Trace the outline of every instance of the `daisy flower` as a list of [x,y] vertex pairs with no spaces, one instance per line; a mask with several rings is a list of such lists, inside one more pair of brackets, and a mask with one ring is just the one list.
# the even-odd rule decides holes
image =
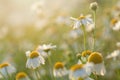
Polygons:
[[82,64],[76,64],[72,66],[70,70],[69,76],[70,80],[92,80],[89,76],[91,72],[87,71],[87,69],[86,65]]
[[[47,57],[49,52],[51,52],[49,51],[56,48],[56,45],[47,44],[49,45],[44,44],[43,45],[39,45],[36,49],[36,51],[38,51],[43,57]],[[50,54],[49,53],[49,55],[50,55]]]
[[1,64],[0,65],[0,72],[2,76],[3,74],[3,77],[8,77],[12,75],[12,74],[16,72],[16,70],[13,66],[8,63],[3,63]]
[[61,77],[67,75],[68,72],[64,66],[65,65],[61,62],[56,62],[54,66],[53,73],[55,77]]
[[93,52],[88,58],[88,63],[90,63],[94,65],[93,68],[93,72],[98,75],[104,75],[106,71],[105,68],[103,58],[104,57],[100,54],[102,53],[97,52]]
[[112,19],[111,23],[112,27],[113,30],[118,31],[120,30],[120,21],[119,21],[116,19]]
[[34,11],[37,15],[41,15],[43,13],[43,9],[45,2],[43,0],[38,2],[37,2],[33,4],[31,8],[33,12]]
[[116,50],[114,51],[106,57],[108,59],[113,58],[113,60],[116,60],[116,57],[120,55],[120,50]]
[[25,72],[19,72],[18,74],[17,72],[16,79],[17,80],[30,80],[30,79]]
[[117,42],[116,45],[118,47],[120,47],[120,42]]
[[41,54],[36,51],[32,51],[31,53],[27,54],[28,58],[27,60],[26,67],[29,68],[35,69],[39,67],[41,63],[42,64],[45,64],[45,62],[44,58],[40,55]]
[[92,17],[89,15],[86,16],[80,15],[80,17],[76,18],[71,17],[71,19],[75,21],[74,24],[73,29],[78,29],[80,26],[85,25],[83,26],[88,26],[89,24],[93,24],[93,20],[89,17]]

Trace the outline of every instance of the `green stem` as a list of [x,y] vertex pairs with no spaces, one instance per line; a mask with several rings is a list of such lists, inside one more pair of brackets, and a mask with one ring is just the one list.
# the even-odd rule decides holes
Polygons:
[[[53,76],[52,65],[51,67],[52,63],[50,56],[51,55],[48,55],[48,60],[50,68],[49,67],[49,72],[52,79],[53,80],[55,80],[55,77]],[[47,53],[49,54],[49,52]]]
[[33,71],[37,79],[38,80],[39,80],[39,77],[36,70],[34,68]]
[[93,14],[94,18],[94,27],[95,27],[93,31],[93,52],[95,49],[96,37],[95,36],[96,24],[96,12],[95,10]]
[[82,29],[84,34],[84,50],[86,50],[87,43],[86,42],[86,35],[87,37],[85,27],[86,26],[82,25]]

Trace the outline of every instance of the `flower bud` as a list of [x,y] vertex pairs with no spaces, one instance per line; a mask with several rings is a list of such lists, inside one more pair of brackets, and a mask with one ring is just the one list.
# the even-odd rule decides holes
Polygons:
[[90,9],[94,11],[96,11],[98,7],[98,6],[97,2],[92,2],[90,5]]

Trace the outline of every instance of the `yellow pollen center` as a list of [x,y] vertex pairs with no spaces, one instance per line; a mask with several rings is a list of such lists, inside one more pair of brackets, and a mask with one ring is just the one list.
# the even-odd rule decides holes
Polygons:
[[19,72],[16,76],[16,80],[18,80],[22,78],[24,78],[28,75],[27,74],[23,72]]
[[117,19],[112,19],[111,22],[112,25],[114,25],[118,22]]
[[85,16],[81,16],[77,18],[80,19],[78,20],[85,19]]
[[102,55],[98,52],[93,52],[88,58],[88,62],[94,62],[92,63],[97,64],[102,63],[103,59]]
[[55,69],[60,69],[64,68],[64,64],[61,62],[56,62],[56,64],[54,66]]
[[2,63],[4,64],[0,64],[0,68],[3,68],[9,66],[9,63]]
[[30,53],[30,58],[34,58],[39,56],[39,53],[36,51],[34,51]]
[[89,50],[84,51],[82,52],[82,56],[84,56],[84,57],[91,54],[93,52]]
[[76,64],[72,66],[70,70],[75,71],[79,69],[82,69],[84,65],[85,64]]

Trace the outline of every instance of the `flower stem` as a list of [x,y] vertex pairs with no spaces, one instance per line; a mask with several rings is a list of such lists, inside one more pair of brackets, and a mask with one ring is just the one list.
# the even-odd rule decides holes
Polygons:
[[[52,65],[51,67],[52,63],[50,56],[49,54],[48,56],[48,60],[50,68],[49,67],[49,72],[52,79],[53,80],[55,80],[55,76],[54,78],[52,71]],[[50,53],[49,51],[48,54]]]
[[84,50],[86,50],[87,43],[86,42],[86,35],[87,37],[85,27],[86,26],[82,25],[82,29],[84,34]]
[[36,70],[34,68],[33,70],[34,74],[37,80],[39,80],[39,77]]
[[96,11],[93,12],[94,20],[94,24],[93,37],[93,52],[95,49],[96,37],[95,36],[96,24]]

